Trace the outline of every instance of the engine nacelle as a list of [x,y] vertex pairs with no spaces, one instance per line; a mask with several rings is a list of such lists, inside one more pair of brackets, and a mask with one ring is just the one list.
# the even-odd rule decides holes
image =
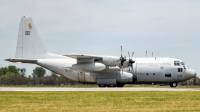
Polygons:
[[120,72],[119,75],[119,79],[118,77],[117,82],[124,83],[130,83],[135,81],[134,78],[133,74],[126,72],[122,72],[124,73]]
[[82,72],[95,72],[104,70],[106,67],[104,64],[99,63],[95,62],[97,63],[93,63],[89,62],[91,63],[82,63],[74,64],[71,66],[67,66],[63,68],[69,68]]
[[[121,66],[120,62],[120,58],[118,57],[110,56],[106,56],[102,58],[102,63],[108,66],[119,66],[120,67]],[[124,68],[128,67],[128,60],[127,58],[123,65]]]

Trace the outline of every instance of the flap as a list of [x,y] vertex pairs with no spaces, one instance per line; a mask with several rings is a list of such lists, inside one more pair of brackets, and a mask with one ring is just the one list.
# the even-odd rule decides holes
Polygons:
[[84,54],[65,54],[67,55],[63,55],[69,57],[76,59],[86,59],[93,58],[94,60],[97,59],[102,59],[104,57],[92,55]]

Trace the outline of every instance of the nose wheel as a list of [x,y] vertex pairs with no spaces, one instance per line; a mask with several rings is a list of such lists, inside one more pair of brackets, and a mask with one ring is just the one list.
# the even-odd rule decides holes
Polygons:
[[173,82],[175,83],[170,83],[170,87],[177,87],[177,82]]

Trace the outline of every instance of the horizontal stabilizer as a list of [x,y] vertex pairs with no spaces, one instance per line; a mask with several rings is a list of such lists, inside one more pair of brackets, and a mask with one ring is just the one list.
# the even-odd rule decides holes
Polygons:
[[10,59],[5,59],[5,61],[13,62],[17,62],[28,63],[36,63],[37,61],[38,60],[26,59],[16,59],[8,58]]

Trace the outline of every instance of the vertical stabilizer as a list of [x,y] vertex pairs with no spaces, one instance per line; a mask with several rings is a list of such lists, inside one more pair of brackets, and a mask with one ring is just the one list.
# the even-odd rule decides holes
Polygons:
[[27,16],[23,16],[20,21],[18,36],[18,40],[17,44],[16,53],[15,57],[17,58],[26,59],[32,59],[45,58],[48,53],[47,52],[41,40],[39,35],[33,22],[31,17],[28,14]]

